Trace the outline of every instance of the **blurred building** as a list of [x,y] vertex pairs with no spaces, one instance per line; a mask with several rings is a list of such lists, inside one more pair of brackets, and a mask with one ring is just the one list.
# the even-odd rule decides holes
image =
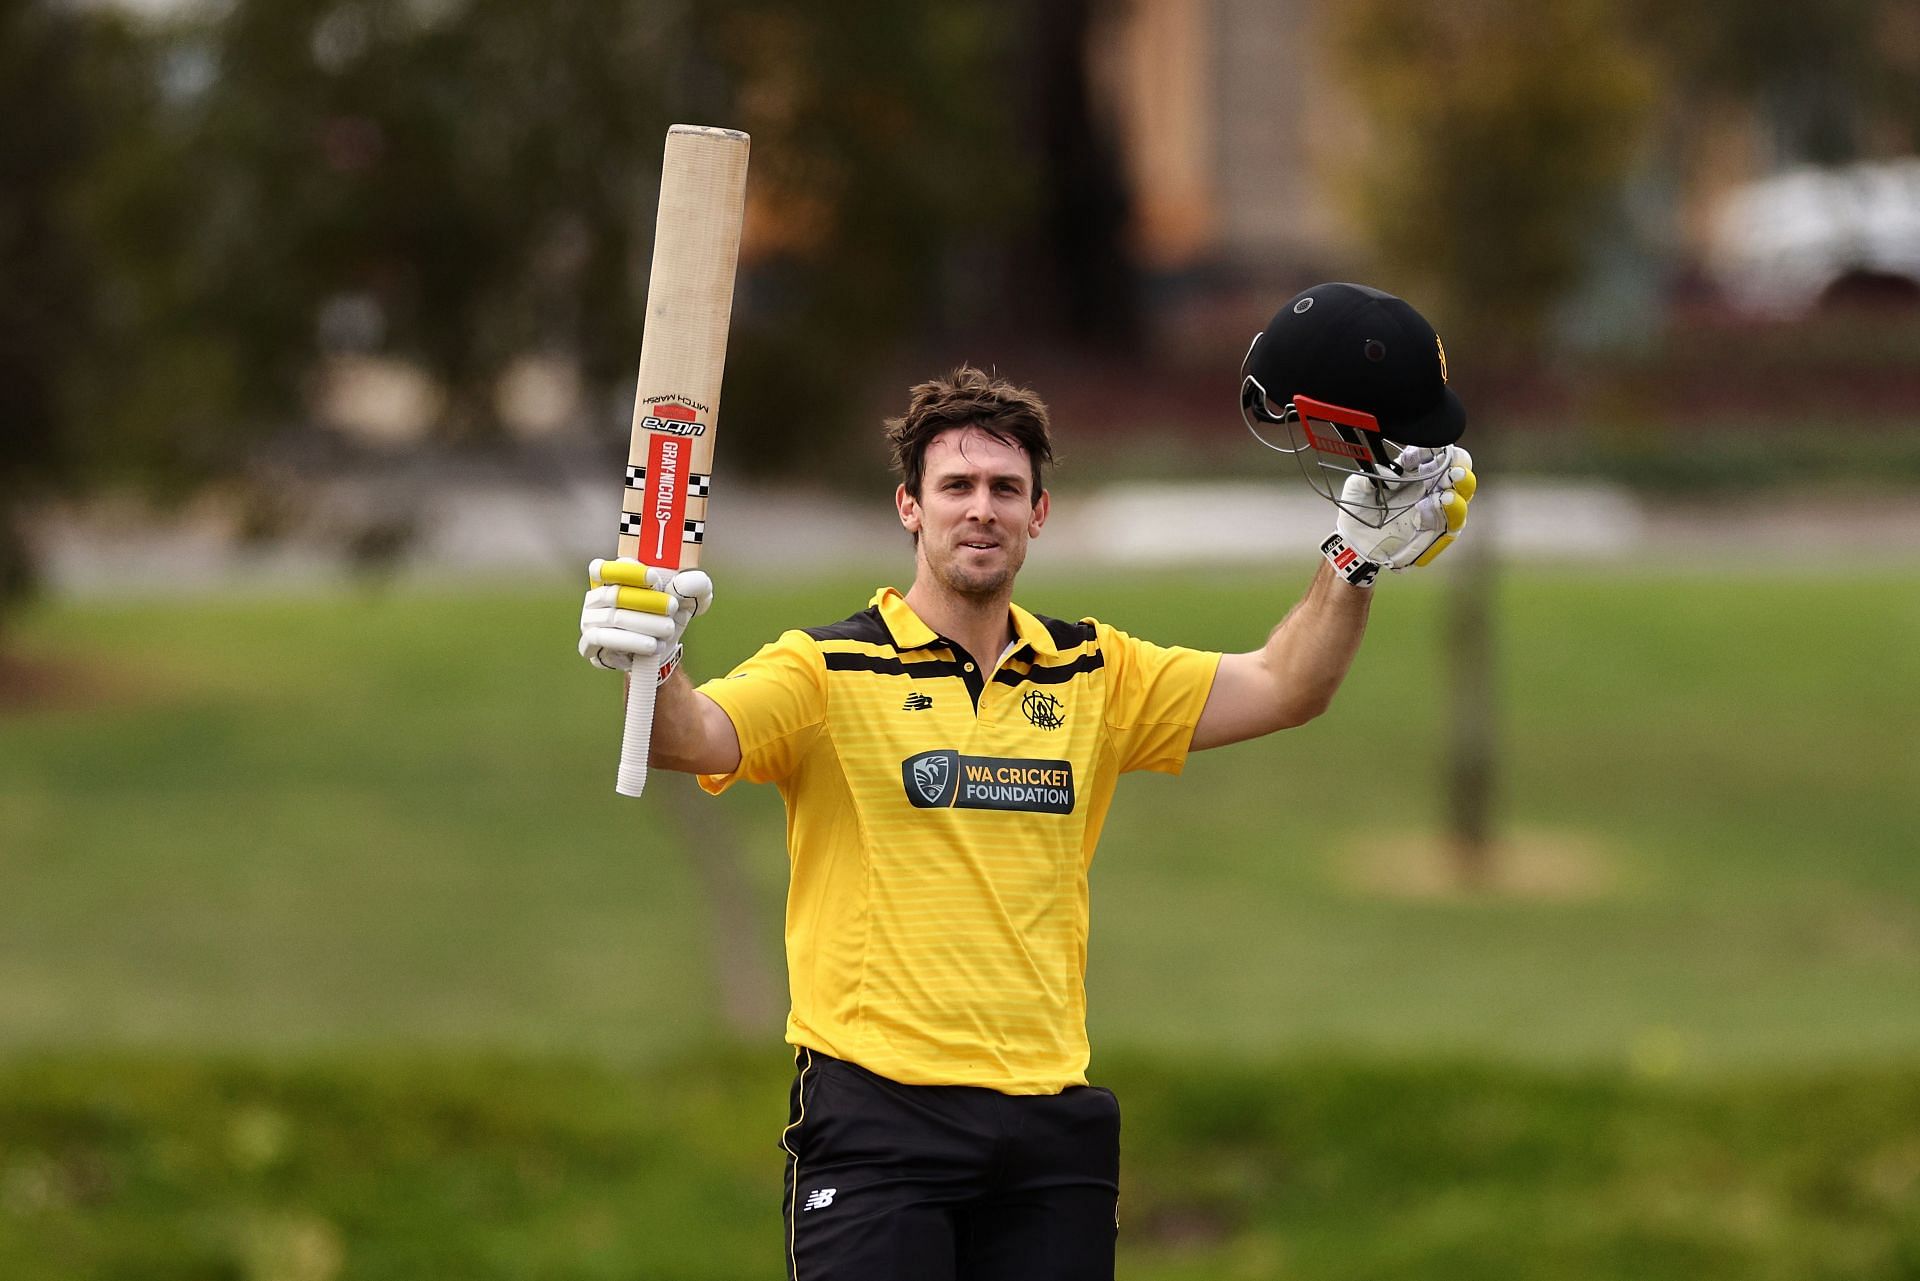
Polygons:
[[1093,91],[1103,99],[1118,140],[1132,211],[1129,245],[1146,286],[1146,336],[1155,355],[1175,365],[1215,361],[1222,348],[1238,349],[1277,299],[1313,281],[1350,272],[1355,248],[1321,172],[1325,156],[1352,136],[1318,45],[1315,0],[1132,0],[1095,32]]
[[1096,60],[1120,127],[1127,170],[1135,196],[1135,248],[1147,269],[1165,274],[1201,270],[1224,261],[1258,271],[1282,271],[1337,256],[1350,247],[1318,175],[1317,151],[1338,146],[1347,131],[1316,45],[1311,0],[1137,0],[1103,33]]

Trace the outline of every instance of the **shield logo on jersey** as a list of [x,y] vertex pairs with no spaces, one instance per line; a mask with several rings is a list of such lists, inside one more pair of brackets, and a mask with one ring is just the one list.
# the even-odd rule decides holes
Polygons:
[[920,754],[903,762],[903,780],[909,802],[917,808],[945,808],[951,804],[958,776],[954,752],[942,750]]

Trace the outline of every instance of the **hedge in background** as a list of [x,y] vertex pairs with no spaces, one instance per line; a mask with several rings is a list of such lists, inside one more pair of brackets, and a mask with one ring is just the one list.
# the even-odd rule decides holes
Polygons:
[[[290,1063],[68,1058],[0,1067],[0,1275],[12,1281],[367,1281],[643,1278],[700,1281],[781,1275],[778,1197],[786,1067],[778,1053],[714,1052],[644,1071],[571,1063],[438,1058],[386,1063]],[[1130,1278],[1633,1278],[1909,1278],[1920,1276],[1920,1072],[1897,1069],[1730,1082],[1660,1082],[1606,1074],[1558,1074],[1471,1065],[1305,1062],[1199,1070],[1169,1062],[1130,1061],[1102,1073],[1127,1110],[1121,1272]]]

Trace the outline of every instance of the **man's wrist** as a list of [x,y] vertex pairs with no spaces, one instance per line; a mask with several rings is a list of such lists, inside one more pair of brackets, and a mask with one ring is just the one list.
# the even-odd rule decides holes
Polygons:
[[1320,549],[1326,560],[1343,579],[1356,587],[1371,588],[1383,566],[1361,555],[1338,531],[1330,534],[1323,542]]
[[677,642],[672,650],[660,665],[656,682],[656,688],[666,683],[679,668],[683,657],[683,645]]

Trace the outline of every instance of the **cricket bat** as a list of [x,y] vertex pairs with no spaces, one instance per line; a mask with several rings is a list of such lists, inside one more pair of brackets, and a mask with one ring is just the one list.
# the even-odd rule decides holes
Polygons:
[[[750,140],[745,132],[677,123],[667,133],[617,555],[674,571],[698,566],[705,541],[715,439],[742,223]],[[664,654],[636,662],[626,685],[625,724],[616,790],[625,796],[640,797],[645,787],[659,667]]]

